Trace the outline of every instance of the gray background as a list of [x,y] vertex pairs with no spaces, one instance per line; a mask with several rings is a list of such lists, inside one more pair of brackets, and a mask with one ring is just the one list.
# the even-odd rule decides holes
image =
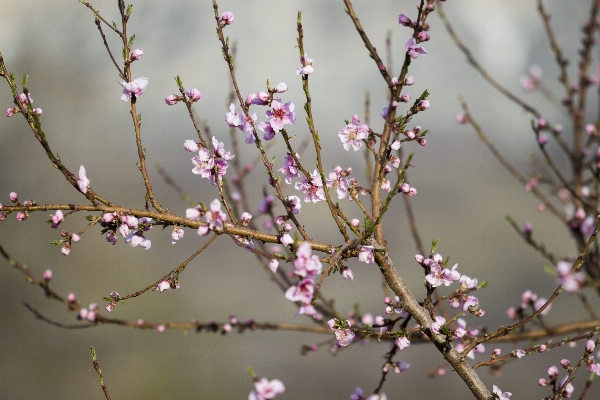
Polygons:
[[[357,385],[370,392],[377,384],[387,345],[355,345],[332,357],[325,349],[301,358],[299,345],[326,340],[325,336],[279,332],[259,332],[229,335],[142,331],[112,326],[66,331],[38,321],[22,305],[25,300],[49,317],[68,324],[76,321],[61,305],[46,300],[40,290],[27,284],[21,275],[3,263],[0,272],[0,398],[104,399],[91,364],[89,346],[95,345],[108,387],[114,399],[179,398],[245,398],[253,386],[244,369],[251,364],[259,376],[281,379],[286,385],[285,399],[348,398]],[[430,131],[427,147],[405,146],[416,153],[409,178],[418,191],[413,203],[425,244],[440,237],[439,253],[459,263],[459,272],[490,282],[488,288],[477,293],[486,316],[469,322],[494,327],[509,323],[504,310],[519,303],[521,293],[528,288],[548,297],[554,289],[554,278],[543,272],[544,261],[521,241],[503,218],[508,213],[521,223],[532,220],[537,237],[558,255],[576,255],[569,235],[550,214],[537,212],[537,203],[505,172],[469,129],[454,122],[462,95],[497,146],[526,176],[532,171],[527,160],[535,148],[528,115],[486,86],[451,43],[435,12],[430,18],[432,41],[424,44],[429,54],[414,61],[410,71],[417,83],[407,91],[415,98],[425,89],[431,90],[431,109],[412,120]],[[73,172],[83,163],[95,191],[121,205],[143,208],[144,188],[135,164],[136,151],[128,104],[119,100],[121,88],[98,34],[91,11],[75,1],[3,1],[0,10],[0,48],[11,73],[27,72],[34,105],[43,109],[42,123],[51,145]],[[232,10],[237,20],[224,31],[239,47],[237,79],[244,94],[264,90],[266,78],[274,85],[284,80],[290,88],[282,99],[295,102],[299,123],[288,131],[301,137],[307,136],[300,79],[293,72],[299,64],[296,43],[296,12],[302,10],[307,54],[316,61],[310,81],[315,123],[321,136],[326,167],[351,166],[362,182],[362,154],[343,151],[337,133],[354,112],[362,116],[365,91],[370,91],[372,101],[371,126],[381,132],[380,109],[386,104],[385,86],[339,1],[222,1],[220,11]],[[146,76],[150,83],[137,105],[143,116],[143,137],[156,195],[172,212],[183,213],[186,206],[159,177],[152,165],[160,162],[194,197],[207,203],[217,196],[214,186],[192,174],[191,154],[182,150],[182,141],[196,137],[184,106],[166,107],[163,97],[177,92],[173,77],[179,74],[186,86],[200,89],[203,99],[193,107],[197,116],[210,124],[213,134],[228,143],[228,129],[222,119],[227,110],[228,76],[216,36],[210,1],[136,1],[128,29],[146,54],[133,65],[134,77]],[[54,271],[53,287],[61,293],[75,292],[81,304],[100,301],[114,289],[123,295],[141,289],[188,257],[204,241],[191,230],[180,243],[171,246],[169,232],[151,231],[152,250],[127,247],[122,240],[113,248],[94,229],[85,234],[66,259],[50,242],[60,234],[45,224],[49,216],[39,212],[20,224],[12,216],[0,224],[0,242],[11,255],[27,264],[38,277],[48,267]],[[311,323],[295,316],[295,309],[244,251],[223,237],[187,267],[180,280],[181,290],[149,294],[116,307],[111,317],[154,321],[225,320],[230,314],[259,321]],[[522,93],[517,80],[535,63],[544,67],[545,84],[558,90],[555,67],[533,1],[450,1],[444,5],[459,33],[490,72],[515,93]],[[10,190],[41,203],[83,202],[81,198],[52,167],[21,117],[0,118],[0,202],[7,204]],[[451,372],[430,382],[424,373],[444,363],[442,357],[427,345],[412,345],[397,358],[413,365],[404,374],[389,376],[384,389],[390,398],[428,397],[465,398],[470,395],[464,384]],[[366,31],[382,55],[387,31],[392,31],[396,75],[411,31],[397,24],[399,13],[415,18],[415,1],[356,1],[354,7]],[[336,298],[338,309],[346,313],[357,301],[364,312],[384,313],[378,269],[353,261],[354,283],[336,276],[325,281],[324,294]],[[532,356],[504,368],[502,378],[481,370],[484,381],[514,393],[514,398],[543,397],[546,392],[535,385],[564,355],[582,354],[580,349]],[[386,222],[391,255],[399,270],[418,297],[424,293],[420,268],[413,260],[415,249],[407,229],[403,206],[397,201]],[[579,46],[578,32],[588,9],[587,2],[550,2],[552,21],[566,55],[573,61]],[[326,240],[336,236],[334,224],[323,224],[326,208],[303,204],[301,220],[315,239]],[[576,302],[565,295],[554,304],[549,323],[572,321]],[[547,114],[553,123],[563,123],[569,136],[568,122],[537,93],[525,96]],[[92,4],[108,20],[119,20],[115,2],[97,1]],[[264,182],[260,166],[252,177],[252,195],[257,206]],[[61,228],[76,232],[84,226],[81,214],[68,218]],[[0,109],[13,106],[6,83],[0,86]],[[279,167],[284,154],[281,140],[271,150]],[[256,155],[248,145],[238,157],[250,162]],[[497,346],[505,353],[534,343]],[[105,30],[117,56],[120,43]],[[347,215],[360,218],[358,209],[346,205]],[[311,166],[313,154],[302,158]]]

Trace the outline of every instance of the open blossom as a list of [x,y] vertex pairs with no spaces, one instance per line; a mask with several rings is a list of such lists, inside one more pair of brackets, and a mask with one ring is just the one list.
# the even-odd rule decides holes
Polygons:
[[248,400],[265,400],[272,399],[284,393],[285,392],[285,388],[282,382],[278,379],[274,379],[270,381],[266,378],[262,378],[254,382],[255,390],[249,394]]
[[255,142],[254,131],[254,123],[257,118],[256,112],[247,117],[242,116],[243,123],[237,127],[244,132],[245,138],[245,143],[250,144]]
[[272,140],[274,137],[276,133],[269,122],[267,121],[261,121],[257,126],[257,128],[264,132],[263,139],[267,141]]
[[375,262],[373,253],[374,247],[372,246],[362,246],[358,255],[359,261],[367,263],[373,263]]
[[198,229],[198,235],[203,236],[207,234],[211,230],[223,230],[224,224],[227,218],[227,215],[221,211],[221,204],[218,199],[214,199],[210,204],[210,210],[205,214],[206,221],[209,225],[201,225]]
[[348,151],[352,147],[356,152],[360,149],[362,145],[362,140],[363,140],[368,138],[369,128],[366,124],[361,125],[359,117],[355,113],[352,117],[352,121],[341,130],[338,135],[342,143],[343,143],[344,149]]
[[125,101],[129,101],[134,94],[136,98],[140,96],[144,91],[148,84],[148,79],[144,77],[140,77],[130,82],[119,81],[119,83],[123,88],[122,97],[121,95],[121,100]]
[[[295,161],[293,157],[289,154],[285,156],[283,164],[279,171],[285,174],[285,182],[291,185],[292,179],[299,178],[299,170]],[[296,154],[296,157],[299,158],[299,154]]]
[[333,187],[336,191],[339,199],[344,199],[348,197],[348,183],[346,178],[342,174],[342,168],[339,166],[337,166],[329,172],[329,177],[326,182],[327,187]]
[[85,168],[82,164],[80,167],[77,183],[78,181],[78,186],[80,191],[85,194],[86,193],[90,183],[90,181],[87,177]]
[[178,241],[184,237],[184,230],[180,227],[174,227],[173,232],[172,230],[171,236],[172,244],[174,244]]
[[238,114],[236,106],[232,103],[231,103],[229,108],[230,112],[225,114],[225,120],[227,124],[231,127],[237,127],[241,125],[242,123],[242,117]]
[[300,60],[302,66],[296,69],[296,74],[299,75],[308,75],[313,73],[314,72],[314,68],[312,66],[314,62],[314,60],[310,58],[305,54],[304,55],[304,63],[302,57]]
[[294,187],[305,194],[304,201],[307,202],[313,201],[311,202],[315,203],[326,200],[322,182],[321,177],[317,169],[315,169],[311,175],[310,181],[306,176],[303,176],[302,182],[297,182]]
[[330,330],[333,331],[336,337],[336,347],[343,347],[349,345],[352,341],[356,335],[349,329],[351,325],[350,321],[344,320],[338,320],[334,318],[327,321],[327,324]]
[[193,162],[195,166],[192,171],[195,174],[200,175],[204,178],[209,178],[212,174],[213,167],[214,163],[214,159],[206,148],[200,148],[199,155],[192,158],[192,162]]
[[296,114],[293,112],[294,108],[294,104],[290,102],[283,104],[280,98],[274,98],[271,104],[272,110],[267,110],[266,113],[267,118],[269,118],[269,123],[271,127],[274,132],[278,132],[283,129],[284,124],[296,124]]
[[427,54],[426,50],[419,44],[417,44],[415,39],[411,37],[407,42],[405,46],[409,55],[414,59],[415,59],[421,55],[423,55]]
[[318,256],[312,254],[312,249],[309,243],[303,241],[296,250],[296,258],[294,261],[294,273],[301,277],[313,277],[320,274],[322,271],[322,264],[318,257]]
[[460,273],[456,269],[458,264],[455,264],[452,269],[446,268],[442,268],[439,263],[433,262],[430,266],[430,274],[426,275],[426,279],[429,284],[433,287],[437,287],[442,285],[448,286],[454,282],[460,280]]
[[293,302],[299,301],[305,304],[310,304],[314,293],[314,280],[311,278],[306,278],[301,281],[297,286],[292,286],[287,289],[285,294],[285,298]]

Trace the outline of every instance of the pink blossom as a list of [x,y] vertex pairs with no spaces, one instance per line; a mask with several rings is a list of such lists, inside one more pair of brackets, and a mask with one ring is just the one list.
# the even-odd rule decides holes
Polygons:
[[403,14],[400,14],[398,19],[400,24],[407,27],[412,27],[413,24],[410,18]]
[[41,116],[43,112],[41,108],[35,108],[31,111],[33,111],[33,113],[39,116]]
[[346,125],[338,134],[341,141],[343,143],[344,149],[348,151],[352,147],[356,152],[360,149],[362,145],[362,140],[363,140],[368,138],[369,128],[366,124],[361,125],[359,117],[355,113],[352,117],[352,122]]
[[417,105],[418,110],[423,111],[429,109],[430,105],[429,101],[427,100],[421,100]]
[[426,50],[419,44],[417,44],[415,39],[411,37],[407,42],[405,46],[409,55],[410,56],[414,59],[415,59],[421,55],[423,55],[427,54]]
[[46,269],[43,273],[43,279],[47,282],[45,283],[49,283],[52,278],[53,274],[51,269]]
[[[285,174],[285,182],[291,185],[292,179],[299,178],[299,170],[293,157],[289,154],[285,156],[283,164],[279,171]],[[299,157],[297,153],[296,155],[297,159]]]
[[138,60],[141,58],[144,53],[143,49],[141,48],[136,48],[138,49],[133,50],[130,55],[130,61],[133,61]]
[[442,326],[446,323],[446,319],[445,318],[440,316],[436,316],[435,320],[431,325],[431,331],[435,333],[436,334],[441,334],[441,330]]
[[403,350],[405,348],[410,346],[410,342],[408,338],[404,336],[400,337],[397,337],[395,341],[395,343],[399,350]]
[[192,171],[195,174],[199,174],[203,178],[208,178],[212,176],[212,171],[214,164],[214,160],[206,148],[200,148],[199,155],[192,158],[192,161],[195,166]]
[[322,182],[319,172],[315,169],[311,175],[310,179],[305,176],[302,177],[302,182],[296,182],[295,187],[297,190],[301,191],[305,194],[304,199],[305,202],[311,202],[315,203],[326,200]]
[[264,132],[263,139],[267,141],[272,140],[274,137],[276,133],[269,122],[265,121],[261,121],[257,126],[257,128]]
[[508,392],[504,392],[504,393],[495,385],[493,385],[493,393],[498,396],[498,399],[507,399],[511,397],[512,395],[512,393]]
[[355,335],[351,330],[346,328],[347,329],[338,329],[335,331],[336,341],[336,346],[339,347],[343,347],[347,346],[351,343],[355,336]]
[[272,110],[267,110],[266,115],[269,121],[271,127],[274,132],[278,132],[283,129],[283,126],[287,124],[296,124],[296,114],[293,112],[294,108],[294,104],[290,102],[283,104],[279,98],[274,98],[271,104]]
[[79,189],[82,193],[86,194],[91,181],[87,178],[86,173],[85,167],[81,164],[79,171],[78,179],[77,181]]
[[196,152],[200,151],[200,148],[198,143],[193,140],[186,140],[184,143],[184,147],[186,151],[191,152]]
[[276,259],[272,259],[269,263],[268,265],[270,270],[274,273],[277,271],[279,264],[278,260]]
[[51,221],[50,219],[51,224],[50,224],[52,228],[58,228],[64,219],[64,215],[62,211],[60,210],[56,210],[54,215],[51,215]]
[[288,89],[288,87],[286,83],[284,82],[280,82],[276,87],[275,89],[277,93],[282,93],[287,91]]
[[291,208],[292,215],[293,214],[299,214],[301,209],[302,204],[301,203],[300,198],[296,196],[289,196],[286,198]]
[[237,127],[241,125],[242,123],[242,118],[238,113],[236,107],[232,102],[229,107],[230,111],[230,112],[225,114],[225,120],[227,124],[231,127]]
[[6,117],[10,117],[15,115],[15,114],[19,112],[19,109],[17,108],[8,108],[5,113]]
[[167,290],[171,288],[170,282],[166,281],[163,281],[159,283],[156,289],[157,290],[161,293],[165,290]]
[[364,245],[366,246],[362,246],[359,252],[358,257],[359,261],[367,263],[367,264],[374,263],[375,261],[373,252],[374,248],[373,246],[368,246]]
[[314,62],[314,60],[310,58],[305,54],[304,53],[304,57],[301,57],[300,61],[302,65],[298,68],[296,70],[296,74],[299,75],[308,75],[313,73],[314,72],[314,68],[312,66]]
[[231,25],[234,21],[234,14],[231,12],[227,11],[223,13],[221,17],[220,22],[222,26]]
[[174,94],[167,96],[165,99],[165,103],[170,106],[177,104],[181,99],[181,97],[175,94]]
[[342,172],[341,166],[337,166],[329,172],[329,178],[326,182],[327,187],[333,187],[336,191],[339,199],[344,199],[348,197],[348,183]]
[[530,70],[527,76],[523,76],[520,80],[521,88],[527,92],[536,90],[540,84],[542,75],[542,71],[540,67],[533,65]]
[[292,286],[287,289],[285,294],[285,298],[293,302],[299,301],[305,304],[310,304],[314,293],[314,280],[311,278],[305,278],[296,286]]
[[278,379],[274,379],[270,381],[264,377],[259,380],[254,382],[255,390],[250,393],[248,400],[263,400],[272,399],[284,393],[285,392],[285,388],[282,382]]
[[227,218],[227,215],[221,211],[221,204],[219,200],[215,198],[210,204],[210,211],[207,212],[205,216],[208,225],[201,225],[198,230],[198,234],[201,236],[207,235],[210,230],[223,230],[224,224]]
[[344,279],[354,280],[353,279],[354,277],[353,272],[350,268],[346,266],[342,266],[341,268],[340,266],[340,273]]
[[174,227],[172,232],[171,234],[171,238],[172,244],[174,244],[178,241],[184,237],[184,230],[180,227]]
[[119,83],[123,88],[122,97],[121,95],[121,100],[125,101],[129,101],[133,94],[137,99],[143,93],[148,84],[148,79],[144,77],[140,77],[130,82],[119,81]]
[[73,233],[71,236],[71,238],[72,242],[76,242],[75,243],[79,242],[80,238],[80,235],[76,233]]
[[256,121],[257,117],[255,113],[254,113],[249,116],[242,118],[243,122],[238,128],[244,132],[245,138],[245,143],[250,144],[255,143],[254,131],[255,133],[254,126],[254,122]]
[[566,261],[562,260],[557,262],[556,268],[557,276],[557,282],[562,285],[565,291],[572,294],[578,294],[585,280],[584,274],[581,272],[576,272],[572,271],[572,264]]
[[61,252],[63,255],[68,256],[70,252],[71,248],[71,247],[69,243],[67,243],[62,247]]
[[294,273],[301,277],[313,277],[320,274],[322,271],[322,264],[318,257],[312,254],[312,250],[308,242],[303,242],[296,248],[296,258],[294,261]]
[[287,233],[281,234],[280,241],[284,246],[288,246],[294,243],[294,241],[292,237]]
[[201,94],[199,90],[194,88],[193,89],[189,89],[185,88],[185,93],[188,97],[191,103],[199,101],[201,98]]

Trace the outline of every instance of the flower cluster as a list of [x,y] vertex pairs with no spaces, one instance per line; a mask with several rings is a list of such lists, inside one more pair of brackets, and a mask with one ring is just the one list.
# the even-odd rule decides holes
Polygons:
[[150,230],[154,223],[152,219],[153,218],[143,217],[139,219],[131,215],[126,215],[116,212],[112,213],[105,213],[102,217],[100,224],[104,229],[102,233],[106,233],[106,240],[114,245],[117,243],[118,238],[117,231],[125,238],[126,243],[127,243],[134,247],[138,246],[147,250],[151,248],[151,241],[143,236],[143,232]]
[[198,156],[193,157],[192,161],[195,166],[192,170],[193,173],[199,175],[203,178],[210,179],[212,184],[216,185],[217,181],[220,183],[228,168],[228,161],[236,157],[225,151],[223,142],[220,142],[213,136],[212,141],[214,156],[205,148],[200,146],[195,142],[191,140],[185,141],[184,148],[188,151],[193,152],[198,151]]
[[299,310],[298,314],[305,314],[317,318],[317,313],[311,303],[313,298],[314,290],[314,278],[322,272],[322,264],[318,257],[312,254],[312,250],[308,242],[303,242],[296,248],[296,258],[294,261],[294,274],[302,279],[298,285],[289,287],[286,291],[285,296],[288,300],[295,302],[300,301],[302,305]]
[[[22,93],[17,96],[17,101],[24,109],[28,109],[28,104],[34,103],[32,99],[31,94],[25,95],[25,93]],[[21,112],[19,107],[15,107],[13,108],[8,108],[5,113],[6,116],[9,117]],[[33,108],[32,112],[40,117],[42,114],[42,108]]]

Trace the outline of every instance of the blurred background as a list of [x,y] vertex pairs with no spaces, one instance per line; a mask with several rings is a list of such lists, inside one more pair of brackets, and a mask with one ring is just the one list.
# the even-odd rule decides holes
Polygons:
[[[324,348],[303,358],[300,345],[322,342],[329,336],[280,332],[252,332],[225,335],[168,330],[162,333],[111,326],[66,330],[39,321],[22,305],[25,301],[50,318],[66,324],[77,324],[76,317],[24,280],[21,274],[0,260],[0,397],[4,399],[104,399],[91,363],[90,346],[95,345],[108,389],[113,399],[184,398],[245,398],[254,386],[245,369],[252,365],[258,376],[283,380],[287,399],[347,399],[359,385],[369,394],[377,385],[388,344],[356,344],[333,356]],[[423,44],[428,54],[413,61],[410,70],[416,82],[408,91],[414,99],[429,89],[431,108],[411,121],[429,130],[426,147],[408,143],[405,150],[416,152],[408,180],[419,192],[412,202],[425,245],[439,237],[438,251],[466,275],[490,282],[487,288],[478,292],[484,318],[467,317],[469,324],[489,326],[491,330],[510,323],[505,309],[519,305],[521,292],[530,289],[547,298],[555,289],[555,278],[543,271],[545,262],[517,236],[504,218],[509,214],[521,224],[531,220],[536,237],[557,255],[576,256],[573,243],[560,221],[537,211],[537,202],[499,165],[469,127],[455,124],[461,95],[496,146],[526,176],[531,175],[530,156],[537,150],[528,115],[486,85],[448,38],[436,12],[429,17],[431,41]],[[0,48],[8,69],[19,77],[27,72],[34,105],[43,109],[42,123],[50,144],[73,173],[84,163],[94,191],[120,205],[143,208],[145,189],[136,165],[137,155],[128,103],[120,101],[119,76],[107,55],[90,10],[75,1],[3,0],[0,9]],[[315,124],[321,136],[325,168],[352,167],[359,182],[365,182],[362,153],[344,152],[337,134],[355,112],[364,119],[365,93],[371,96],[370,126],[376,131],[382,131],[381,109],[387,104],[385,85],[339,1],[220,1],[220,11],[233,11],[236,21],[224,31],[238,47],[237,78],[243,95],[266,89],[266,82],[286,82],[290,89],[282,98],[295,104],[299,123],[287,130],[301,139],[308,135],[302,107],[304,98],[295,68],[300,65],[296,41],[296,11],[302,11],[306,54],[315,60],[310,82]],[[173,78],[178,74],[186,87],[200,89],[203,99],[194,105],[194,112],[229,149],[229,129],[223,121],[228,108],[229,76],[216,35],[211,1],[135,1],[127,33],[136,35],[134,48],[142,47],[146,55],[132,65],[134,77],[146,76],[150,84],[138,102],[150,176],[160,204],[181,215],[188,205],[161,179],[154,166],[159,162],[192,197],[207,204],[217,196],[216,188],[192,173],[191,155],[181,144],[196,135],[183,104],[167,107],[163,98],[178,91]],[[50,243],[61,234],[47,225],[48,213],[35,213],[26,221],[18,223],[12,215],[0,224],[0,244],[39,277],[46,268],[54,270],[53,288],[63,295],[74,292],[82,305],[99,302],[113,290],[123,294],[139,291],[176,266],[206,241],[190,230],[177,245],[170,244],[170,231],[149,231],[152,247],[148,252],[125,244],[109,245],[96,228],[87,232],[66,258]],[[190,264],[180,278],[181,289],[150,293],[117,306],[110,317],[157,322],[227,320],[230,315],[262,321],[312,324],[307,318],[295,317],[296,311],[249,254],[222,237]],[[526,98],[570,135],[568,121],[538,93],[525,94],[518,84],[533,63],[543,67],[543,83],[562,97],[556,78],[558,73],[533,1],[502,1],[450,0],[443,5],[457,31],[486,69],[510,90]],[[11,190],[38,203],[80,203],[84,200],[51,165],[21,116],[0,119],[0,202],[8,204]],[[400,375],[389,375],[384,390],[390,398],[468,398],[470,393],[462,381],[451,372],[430,382],[425,373],[445,363],[439,353],[428,345],[412,345],[396,358],[412,365]],[[416,18],[416,1],[379,1],[354,1],[355,10],[372,42],[384,57],[386,35],[391,31],[394,75],[398,74],[411,31],[397,23],[399,13]],[[480,375],[489,387],[494,383],[517,398],[546,396],[536,381],[563,357],[580,356],[581,349],[559,349],[546,354],[535,354],[502,369],[502,377],[481,369]],[[361,312],[384,314],[378,268],[353,261],[349,263],[356,279],[352,282],[333,275],[323,286],[323,294],[336,299],[337,309],[346,314],[358,302]],[[398,197],[385,222],[392,259],[417,298],[425,293],[403,205]],[[580,33],[589,5],[548,0],[554,30],[567,57],[575,64]],[[300,220],[314,239],[342,244],[324,206],[303,204]],[[549,324],[574,321],[577,302],[566,294],[557,299],[547,320]],[[255,218],[266,180],[257,166],[249,184]],[[115,1],[95,1],[91,3],[107,21],[120,21]],[[82,213],[69,217],[60,228],[74,233],[86,225]],[[496,346],[504,353],[538,343],[487,345],[484,361]],[[286,152],[279,139],[269,151],[278,169]],[[8,85],[0,84],[0,109],[13,107]],[[252,146],[242,144],[242,162],[252,162],[257,155]],[[116,57],[121,53],[118,38],[104,29]],[[345,215],[363,220],[357,208],[344,202]],[[313,166],[314,154],[307,150],[301,159]],[[574,383],[580,390],[585,374]],[[254,108],[262,121],[264,109]],[[297,194],[289,186],[286,195]]]

